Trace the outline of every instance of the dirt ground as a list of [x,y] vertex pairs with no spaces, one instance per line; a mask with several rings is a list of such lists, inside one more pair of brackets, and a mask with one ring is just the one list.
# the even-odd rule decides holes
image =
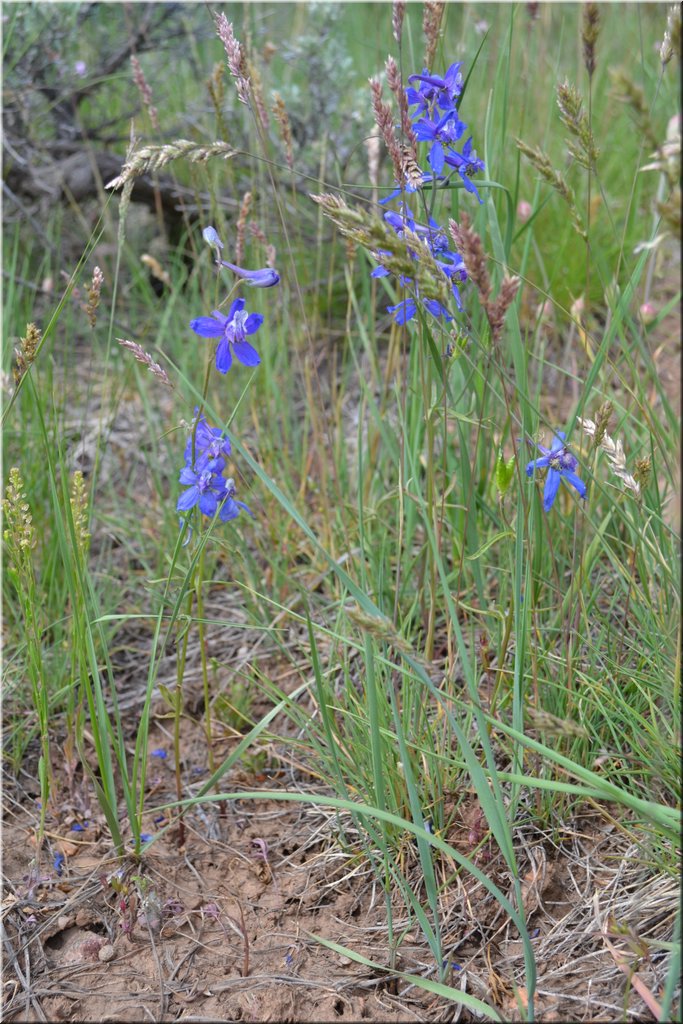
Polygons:
[[[177,831],[166,830],[141,858],[119,865],[86,784],[63,778],[64,807],[48,817],[46,840],[38,864],[35,846],[38,783],[24,775],[5,784],[3,929],[4,1021],[474,1021],[482,1018],[455,1003],[420,989],[407,975],[438,980],[427,943],[394,898],[394,929],[399,938],[395,964],[405,976],[390,978],[384,970],[390,963],[384,895],[373,876],[352,823],[321,807],[264,800],[202,805],[187,816],[184,844],[179,848]],[[581,820],[558,839],[527,828],[517,837],[524,874],[524,903],[538,964],[536,1014],[539,1021],[650,1021],[665,978],[669,956],[657,943],[671,938],[677,899],[676,880],[652,874],[644,851],[603,815]],[[437,860],[437,877],[443,882],[441,932],[452,967],[447,983],[489,1003],[505,1021],[525,1020],[522,943],[496,903],[472,877],[454,875],[449,864]],[[174,776],[167,736],[156,724],[152,738],[149,783],[157,805],[173,798]],[[311,782],[291,770],[255,775],[236,768],[224,790],[303,790]],[[184,776],[189,790],[205,778],[202,725],[184,721]],[[445,837],[457,847],[478,815],[471,802],[453,821]],[[500,886],[507,888],[503,861],[489,848],[481,863]],[[417,857],[407,836],[404,868],[421,894]],[[373,963],[367,966],[321,944],[318,937],[344,946]],[[168,821],[150,821],[150,832],[162,832]]]

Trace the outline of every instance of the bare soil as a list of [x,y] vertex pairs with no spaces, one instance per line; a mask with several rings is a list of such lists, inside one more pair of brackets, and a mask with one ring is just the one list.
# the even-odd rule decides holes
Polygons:
[[[394,898],[395,930],[401,936],[394,964],[405,976],[391,978],[385,900],[351,825],[321,806],[277,802],[273,799],[202,804],[186,816],[184,843],[165,818],[148,825],[158,838],[140,860],[117,861],[86,784],[63,775],[64,810],[49,815],[46,840],[39,856],[35,848],[37,784],[29,776],[7,782],[3,841],[4,1021],[475,1021],[483,1018],[442,997],[419,989],[407,975],[438,980],[428,945]],[[644,861],[644,851],[606,819],[593,816],[555,839],[527,827],[519,836],[525,910],[532,932],[539,973],[536,1013],[538,1021],[655,1021],[647,1003],[660,998],[669,958],[656,941],[671,938],[677,891],[676,879],[653,874]],[[437,877],[442,881],[442,937],[453,967],[447,983],[486,1001],[507,1021],[523,1020],[525,995],[522,944],[498,905],[472,877],[453,875],[452,865],[439,861]],[[227,780],[225,790],[304,790],[311,782],[294,772],[250,773],[239,768]],[[184,778],[189,789],[201,779],[202,726],[184,721]],[[166,758],[150,757],[149,785],[157,806],[174,796],[174,775],[170,749]],[[444,836],[457,847],[463,845],[481,816],[470,800]],[[505,890],[504,865],[489,843],[478,862]],[[404,867],[420,895],[418,861],[408,837]],[[317,937],[345,946],[377,966],[367,966],[321,944]],[[167,735],[157,723],[150,746],[168,750]]]

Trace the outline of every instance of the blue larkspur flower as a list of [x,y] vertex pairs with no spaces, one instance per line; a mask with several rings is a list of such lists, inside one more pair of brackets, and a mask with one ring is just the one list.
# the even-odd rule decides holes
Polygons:
[[411,75],[408,79],[408,83],[419,82],[417,90],[409,86],[405,91],[409,106],[417,105],[417,110],[412,114],[413,118],[427,111],[431,111],[437,106],[443,110],[455,109],[456,104],[462,90],[462,75],[460,71],[463,62],[455,62],[448,69],[444,76],[431,75],[427,68],[423,69],[422,74]]
[[228,478],[225,482],[224,495],[221,502],[219,510],[219,519],[223,522],[227,522],[236,518],[242,510],[246,511],[248,515],[255,519],[254,514],[248,505],[234,498],[235,490],[234,479]]
[[[197,423],[194,438],[194,464],[192,459],[193,443],[193,432],[188,437],[185,449],[185,463],[197,472],[208,469],[214,472],[221,472],[226,465],[222,456],[229,456],[231,452],[231,444],[227,435],[217,427],[210,427],[202,414]],[[199,411],[195,408],[195,417]]]
[[267,267],[251,271],[221,259],[221,252],[224,248],[224,244],[213,226],[207,226],[202,233],[204,239],[215,251],[217,265],[229,268],[247,283],[255,287],[273,287],[279,283],[280,277],[275,269]]
[[225,484],[224,478],[208,469],[197,472],[189,466],[185,466],[180,470],[179,482],[189,488],[181,494],[177,502],[176,511],[187,511],[198,505],[202,513],[210,517],[214,515],[218,507],[218,503],[224,494]]
[[213,248],[216,250],[216,255],[219,256],[219,252],[225,247],[217,232],[213,226],[207,226],[202,232],[204,240]]
[[414,299],[408,298],[392,306],[387,306],[387,312],[392,313],[394,319],[397,324],[401,325],[414,318],[417,311],[416,303]]
[[[192,461],[192,432],[187,440],[184,454],[185,464],[180,472],[179,481],[187,488],[178,498],[176,511],[187,512],[197,506],[204,515],[212,517],[217,514],[222,522],[233,520],[244,510],[254,519],[253,513],[247,505],[235,498],[235,484],[232,478],[225,479],[222,475],[227,461],[221,456],[230,454],[230,440],[218,428],[210,427],[202,415],[196,425],[195,446],[195,462]],[[152,752],[153,757],[167,757],[161,748]],[[191,535],[191,526],[188,531],[188,542]]]
[[537,469],[548,468],[544,490],[543,505],[545,511],[549,512],[554,503],[562,480],[574,487],[582,499],[586,498],[586,486],[576,473],[577,460],[569,451],[565,443],[566,433],[558,431],[555,435],[551,449],[539,444],[535,445],[543,456],[528,463],[526,467],[526,473],[528,477],[532,476]]
[[441,174],[449,148],[462,137],[467,127],[465,122],[460,121],[455,111],[448,110],[436,122],[425,117],[417,121],[413,126],[415,135],[418,141],[431,142],[428,158],[428,162],[435,176]]
[[476,151],[473,147],[473,141],[471,136],[464,145],[461,153],[450,151],[445,155],[445,164],[455,169],[459,175],[467,191],[475,195],[480,203],[483,202],[471,178],[474,174],[485,169],[484,161],[478,158]]
[[199,336],[220,339],[216,349],[216,367],[223,375],[231,369],[233,353],[242,364],[251,367],[259,365],[260,357],[254,348],[246,339],[247,335],[255,334],[263,322],[263,315],[255,313],[247,313],[244,298],[238,298],[233,301],[227,317],[215,309],[209,317],[200,317],[191,321],[190,327]]
[[280,280],[279,274],[275,269],[267,267],[252,271],[246,269],[224,260],[216,260],[219,265],[230,269],[240,277],[245,280],[245,283],[256,287],[268,288],[278,284]]

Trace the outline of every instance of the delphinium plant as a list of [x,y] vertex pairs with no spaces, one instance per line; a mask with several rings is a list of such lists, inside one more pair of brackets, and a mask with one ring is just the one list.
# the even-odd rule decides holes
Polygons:
[[[258,352],[248,339],[257,333],[265,318],[260,314],[247,312],[245,297],[232,297],[243,284],[253,288],[270,288],[279,284],[279,275],[273,267],[250,270],[222,259],[224,244],[214,227],[208,225],[203,232],[204,239],[216,254],[216,264],[219,269],[228,268],[237,279],[226,297],[210,315],[197,317],[190,322],[190,328],[198,337],[216,341],[215,351],[207,360],[200,405],[196,408],[184,449],[184,463],[180,471],[179,482],[185,488],[178,498],[176,507],[181,516],[183,543],[193,542],[199,546],[199,557],[194,566],[188,589],[186,616],[191,617],[195,600],[198,623],[209,769],[212,775],[215,769],[211,724],[212,708],[204,627],[203,585],[205,572],[205,539],[202,535],[204,526],[209,530],[217,523],[229,523],[244,512],[253,517],[253,513],[247,504],[237,499],[235,480],[224,475],[232,449],[229,437],[224,429],[207,423],[204,411],[213,366],[224,377],[237,364],[254,370],[260,363]],[[165,693],[174,710],[174,739],[177,797],[182,800],[180,741],[180,720],[182,705],[182,684],[188,646],[188,629],[180,626],[177,666],[177,683],[175,691]],[[183,842],[184,832],[181,819],[179,825],[179,842]],[[220,289],[221,279],[217,277],[216,290]],[[227,314],[220,311],[229,304]]]

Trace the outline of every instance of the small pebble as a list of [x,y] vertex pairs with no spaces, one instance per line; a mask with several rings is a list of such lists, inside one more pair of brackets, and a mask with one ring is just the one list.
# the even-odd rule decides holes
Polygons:
[[98,959],[102,962],[110,962],[115,956],[115,951],[114,946],[110,944],[106,944],[99,949],[98,955]]

